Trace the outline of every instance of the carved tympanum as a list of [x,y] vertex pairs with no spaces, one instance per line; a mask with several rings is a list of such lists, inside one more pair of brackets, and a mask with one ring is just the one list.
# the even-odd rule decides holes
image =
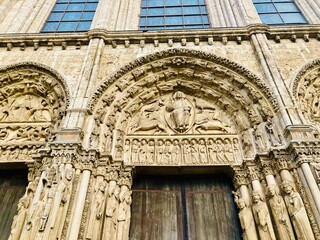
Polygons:
[[[7,161],[28,160],[19,158],[19,154],[31,155],[29,151],[31,145],[42,145],[46,142],[50,132],[57,130],[68,101],[67,96],[66,88],[65,84],[59,76],[49,70],[45,67],[40,66],[31,64],[21,64],[13,67],[9,67],[4,69],[0,69],[0,146],[17,146],[21,151],[14,151],[17,156],[6,157],[2,155],[0,161]],[[25,149],[28,154],[24,154]],[[14,153],[10,151],[11,156]]]
[[153,100],[142,107],[129,123],[128,134],[182,134],[186,133],[205,134],[234,133],[237,131],[233,128],[232,120],[218,107],[211,103],[205,101],[199,98],[189,96],[181,91],[177,91],[170,95],[165,95],[158,99]]

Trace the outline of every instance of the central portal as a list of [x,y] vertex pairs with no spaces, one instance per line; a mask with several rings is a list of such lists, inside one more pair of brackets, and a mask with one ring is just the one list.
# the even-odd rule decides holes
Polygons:
[[234,240],[241,239],[241,230],[238,219],[237,212],[233,199],[232,192],[232,182],[225,176],[216,174],[213,175],[152,176],[148,175],[135,177],[133,188],[133,192],[132,215],[130,231],[130,240],[192,240]]

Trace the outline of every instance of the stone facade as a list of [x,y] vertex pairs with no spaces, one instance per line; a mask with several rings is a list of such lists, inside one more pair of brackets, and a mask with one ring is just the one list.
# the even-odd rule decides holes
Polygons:
[[234,174],[235,201],[239,208],[239,215],[244,239],[320,239],[320,144],[319,140],[320,122],[320,23],[319,2],[311,0],[296,1],[310,24],[272,27],[261,24],[251,0],[206,1],[212,28],[203,30],[155,31],[144,32],[138,31],[140,1],[100,0],[91,30],[85,33],[44,34],[40,31],[54,4],[51,0],[17,1],[0,2],[0,164],[9,164],[13,169],[18,162],[26,162],[29,172],[27,189],[18,206],[18,213],[13,222],[10,239],[128,239],[130,220],[131,189],[133,178],[133,169],[140,166],[151,167],[163,166],[182,167],[211,166],[230,166]]

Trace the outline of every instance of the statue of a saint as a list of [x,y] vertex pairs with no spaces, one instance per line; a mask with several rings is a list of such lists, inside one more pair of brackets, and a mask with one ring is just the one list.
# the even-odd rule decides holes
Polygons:
[[294,191],[293,184],[292,182],[286,180],[282,182],[282,186],[283,190],[286,194],[284,198],[288,211],[288,212],[293,224],[295,233],[296,233],[297,239],[302,240],[313,240],[315,239],[313,234],[309,220],[302,200],[301,197],[298,192]]
[[259,191],[253,191],[252,196],[253,194],[253,207],[252,205],[253,215],[256,223],[258,227],[258,231],[260,238],[260,239],[267,240],[276,240],[276,238],[273,229],[268,208],[265,202],[263,202]]
[[290,220],[284,201],[282,197],[278,194],[278,190],[275,185],[270,185],[269,187],[268,185],[269,198],[270,196],[269,203],[271,208],[271,212],[277,229],[279,239],[282,240],[295,240],[293,229]]
[[243,240],[258,240],[258,238],[252,213],[251,209],[247,206],[243,198],[239,198],[237,194],[235,194],[235,201],[239,209],[239,213],[238,214],[243,234],[242,233]]

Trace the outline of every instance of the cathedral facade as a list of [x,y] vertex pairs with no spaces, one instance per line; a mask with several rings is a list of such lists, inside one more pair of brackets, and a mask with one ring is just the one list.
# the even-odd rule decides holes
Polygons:
[[[243,239],[247,240],[266,239],[320,239],[320,2],[316,0],[287,1],[229,0],[141,0],[56,0],[0,1],[0,171],[5,177],[0,182],[4,218],[0,220],[1,238],[14,240],[99,239],[121,240],[132,239]],[[2,183],[17,175],[24,179],[19,191]]]

